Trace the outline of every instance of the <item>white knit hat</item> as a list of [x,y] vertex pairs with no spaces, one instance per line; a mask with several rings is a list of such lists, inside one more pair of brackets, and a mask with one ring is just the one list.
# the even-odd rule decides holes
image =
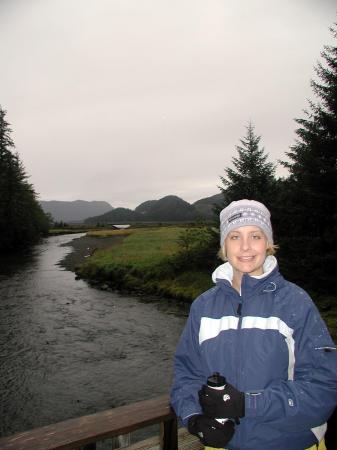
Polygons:
[[269,211],[262,203],[252,200],[242,199],[244,200],[234,201],[221,211],[220,216],[220,242],[222,247],[229,232],[240,227],[247,226],[256,226],[262,229],[266,236],[269,244],[273,245],[273,235]]

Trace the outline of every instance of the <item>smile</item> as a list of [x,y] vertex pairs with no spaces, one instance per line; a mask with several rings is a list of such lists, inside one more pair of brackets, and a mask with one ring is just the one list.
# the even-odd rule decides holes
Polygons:
[[254,256],[242,256],[237,258],[239,259],[239,260],[244,262],[246,261],[250,261],[254,259],[256,257]]

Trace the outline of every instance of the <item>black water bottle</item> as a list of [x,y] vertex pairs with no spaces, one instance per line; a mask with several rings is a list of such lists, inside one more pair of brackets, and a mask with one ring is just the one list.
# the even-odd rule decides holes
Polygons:
[[[224,391],[226,386],[226,378],[223,376],[218,372],[214,372],[211,376],[208,377],[207,382],[207,386],[212,389],[214,389],[220,391]],[[224,424],[228,419],[229,418],[215,418],[219,423]]]

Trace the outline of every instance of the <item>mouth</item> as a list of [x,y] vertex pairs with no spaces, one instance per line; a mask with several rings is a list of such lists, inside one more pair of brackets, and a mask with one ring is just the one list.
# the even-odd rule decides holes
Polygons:
[[255,256],[241,256],[237,258],[239,259],[237,260],[244,262],[249,262],[254,260]]

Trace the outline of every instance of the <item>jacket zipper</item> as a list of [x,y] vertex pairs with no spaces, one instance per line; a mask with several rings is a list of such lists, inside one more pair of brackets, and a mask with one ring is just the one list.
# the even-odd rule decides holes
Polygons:
[[[242,355],[242,338],[241,334],[242,318],[242,310],[243,304],[242,297],[240,294],[240,298],[237,309],[237,314],[239,318],[238,327],[238,331],[237,329],[238,335],[238,345],[237,347],[238,351],[238,355]],[[235,387],[241,386],[240,385],[241,379],[241,375],[242,357],[239,358],[240,363],[237,364],[237,375],[236,377],[238,386]],[[237,438],[237,440],[236,444],[240,447],[242,439]]]
[[237,312],[238,316],[241,317],[242,309],[242,302],[240,301],[238,305]]

